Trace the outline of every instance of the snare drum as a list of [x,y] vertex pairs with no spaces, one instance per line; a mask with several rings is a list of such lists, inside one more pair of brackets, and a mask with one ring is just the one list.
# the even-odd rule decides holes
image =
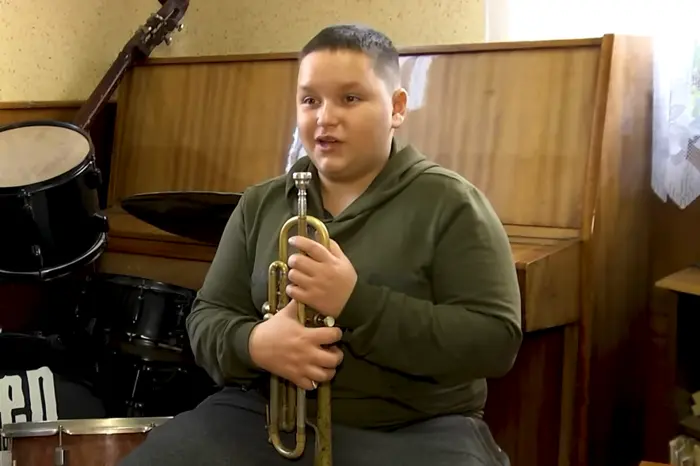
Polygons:
[[115,466],[126,456],[143,442],[150,431],[168,421],[171,417],[158,417],[156,418],[119,418],[71,420],[31,423],[21,423],[5,425],[2,430],[2,436],[9,440],[9,451],[13,466],[90,466],[94,465]]
[[97,166],[94,147],[88,133],[69,123],[53,121],[32,121],[12,124],[0,127],[0,257],[0,276],[12,278],[24,277],[48,280],[65,275],[96,260],[105,248],[109,228],[106,216],[101,213],[99,207],[98,189],[102,182],[101,173]]

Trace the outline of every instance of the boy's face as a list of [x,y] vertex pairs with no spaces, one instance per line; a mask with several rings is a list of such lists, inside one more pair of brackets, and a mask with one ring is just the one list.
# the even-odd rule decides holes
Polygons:
[[348,50],[330,51],[326,50],[311,53],[302,60],[299,67],[297,93],[297,122],[304,147],[321,174],[328,179],[336,181],[350,181],[368,174],[383,164],[387,157],[394,129],[401,125],[406,111],[406,92],[400,89],[393,92],[374,70],[373,59],[362,53]]

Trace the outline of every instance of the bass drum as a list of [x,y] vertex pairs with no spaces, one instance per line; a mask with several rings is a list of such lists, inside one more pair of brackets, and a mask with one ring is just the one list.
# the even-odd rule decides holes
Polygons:
[[98,188],[102,183],[100,171],[97,166],[92,141],[87,133],[73,124],[54,121],[31,121],[12,124],[0,127],[0,213],[3,227],[0,231],[0,279],[15,279],[24,278],[48,280],[67,275],[77,269],[94,262],[106,248],[109,227],[106,216],[101,213],[99,207]]
[[[0,426],[7,429],[28,423],[43,423],[69,419],[102,418],[107,414],[103,401],[96,392],[93,382],[94,370],[87,359],[89,355],[77,348],[71,349],[67,348],[56,339],[20,334],[13,334],[2,332],[0,336],[0,382]],[[0,438],[0,465],[12,465],[6,450],[10,447],[8,438]],[[38,464],[33,462],[25,463],[16,464]]]

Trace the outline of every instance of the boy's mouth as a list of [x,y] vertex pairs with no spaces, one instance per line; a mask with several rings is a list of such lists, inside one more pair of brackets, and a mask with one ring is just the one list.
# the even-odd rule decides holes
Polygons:
[[319,143],[334,143],[341,142],[336,138],[331,136],[325,135],[323,135],[318,137],[317,136],[316,141]]
[[323,135],[316,138],[316,142],[319,147],[324,150],[332,149],[334,147],[338,145],[341,141],[334,137],[326,135]]

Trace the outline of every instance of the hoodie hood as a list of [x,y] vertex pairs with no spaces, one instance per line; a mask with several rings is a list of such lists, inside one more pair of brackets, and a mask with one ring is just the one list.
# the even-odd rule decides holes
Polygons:
[[[396,196],[414,181],[417,177],[430,168],[439,166],[435,163],[430,161],[409,143],[401,147],[395,138],[392,142],[391,153],[385,166],[369,186],[366,191],[332,221],[336,222],[343,222],[371,212]],[[304,156],[293,165],[286,176],[286,195],[291,211],[297,214],[297,190],[292,177],[293,172],[312,172],[312,179],[308,192],[308,214],[323,218],[323,207],[321,195],[320,179],[316,167],[308,156]]]

